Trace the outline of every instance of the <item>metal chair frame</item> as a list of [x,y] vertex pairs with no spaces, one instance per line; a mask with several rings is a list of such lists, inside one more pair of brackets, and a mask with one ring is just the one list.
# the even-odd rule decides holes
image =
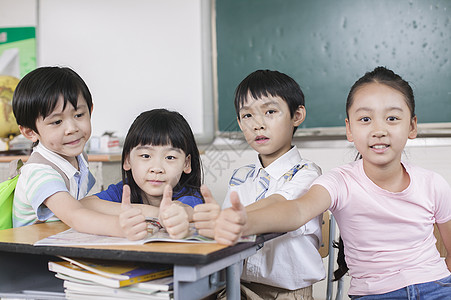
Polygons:
[[[333,246],[333,242],[335,238],[336,234],[336,222],[334,217],[329,211],[323,212],[323,222],[322,229],[323,239],[321,247],[319,252],[323,258],[328,257],[327,277],[326,278],[327,282],[326,293],[326,300],[332,300],[334,291],[333,278],[335,255],[335,249]],[[336,293],[335,300],[343,300],[343,277],[337,281],[337,289]]]

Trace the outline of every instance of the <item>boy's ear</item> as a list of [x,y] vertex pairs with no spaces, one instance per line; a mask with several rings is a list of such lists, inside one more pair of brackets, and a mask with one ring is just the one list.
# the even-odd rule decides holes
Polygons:
[[34,143],[38,141],[39,139],[39,134],[35,132],[35,131],[30,128],[19,125],[19,129],[22,135],[26,138],[30,140]]
[[347,118],[345,119],[346,131],[346,135],[347,139],[349,142],[353,142],[353,138],[352,133],[350,127],[349,119]]
[[125,160],[124,159],[123,168],[126,172],[127,171],[131,170],[131,164],[130,166],[129,156],[127,156]]
[[191,173],[192,169],[191,164],[191,156],[190,154],[186,157],[185,161],[185,165],[183,171],[183,172],[187,174]]
[[417,136],[418,131],[417,130],[417,118],[416,116],[412,118],[411,122],[411,126],[408,138],[411,139],[415,139]]
[[306,110],[304,106],[303,105],[299,105],[297,109],[294,113],[293,119],[293,123],[294,127],[296,127],[300,125],[305,120],[306,116]]
[[241,130],[242,132],[243,130],[242,126],[240,120],[240,119],[241,118],[237,117],[237,122]]

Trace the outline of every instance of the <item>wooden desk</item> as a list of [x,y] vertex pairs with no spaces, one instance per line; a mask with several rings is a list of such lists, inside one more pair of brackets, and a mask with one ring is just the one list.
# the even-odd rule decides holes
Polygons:
[[[47,268],[46,262],[54,256],[59,255],[77,258],[112,259],[116,260],[155,263],[174,264],[174,298],[186,300],[202,298],[221,288],[224,284],[220,279],[220,271],[226,269],[226,286],[228,299],[240,299],[240,265],[242,260],[254,254],[263,242],[276,237],[281,234],[267,234],[258,236],[256,242],[242,243],[229,247],[217,244],[182,243],[154,242],[143,245],[111,246],[70,246],[66,247],[44,246],[32,246],[36,241],[67,229],[66,225],[61,222],[52,222],[4,230],[0,230],[0,269],[0,293],[11,291],[10,284],[17,290],[23,282],[17,282],[7,279],[12,276],[18,278],[27,275],[39,276],[50,273]],[[32,268],[29,257],[42,261]],[[62,281],[60,280],[59,284],[62,292]],[[23,279],[29,282],[30,278]],[[18,274],[14,274],[17,270]]]

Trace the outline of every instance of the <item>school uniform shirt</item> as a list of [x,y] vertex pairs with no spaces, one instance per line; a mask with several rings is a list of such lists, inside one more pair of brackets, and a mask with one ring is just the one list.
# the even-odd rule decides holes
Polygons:
[[[122,181],[116,184],[112,184],[104,191],[100,192],[94,195],[101,199],[109,201],[121,203],[122,199],[123,183]],[[199,204],[203,203],[201,195],[196,191],[191,191],[190,195],[178,196],[185,193],[188,189],[184,187],[178,192],[173,192],[173,199],[189,206],[193,207]],[[142,199],[140,199],[141,203],[142,205]]]
[[58,172],[49,165],[34,163],[26,164],[21,168],[19,178],[16,186],[13,204],[13,227],[18,227],[32,224],[38,221],[54,221],[58,219],[49,208],[42,203],[48,198],[58,192],[67,192],[73,197],[78,200],[84,198],[95,184],[95,179],[88,169],[88,163],[85,159],[82,154],[77,156],[79,167],[79,171],[65,159],[59,155],[45,148],[42,144],[38,144],[32,151],[37,152],[45,158],[59,167],[69,179],[70,186],[70,190],[67,189],[64,179]]
[[444,178],[434,172],[403,162],[402,163],[410,178],[410,185],[402,192],[389,192],[379,187],[365,175],[362,159],[334,169],[317,179],[313,184],[322,186],[327,189],[331,197],[330,210],[335,217],[343,240],[346,260],[351,278],[349,295],[363,295],[387,293],[414,284],[428,282],[447,277],[451,274],[436,248],[436,240],[433,233],[435,223],[444,223],[451,220],[451,188]]
[[[321,232],[322,216],[318,216],[300,228],[264,243],[263,247],[246,260],[241,277],[242,281],[254,282],[291,290],[307,287],[325,278],[325,273],[322,259],[318,251],[322,239]],[[265,168],[266,172],[270,175],[268,190],[265,195],[265,198],[273,194],[278,194],[289,200],[295,199],[306,192],[311,184],[321,173],[320,168],[313,163],[302,158],[296,146],[293,146],[289,151]],[[263,168],[258,158],[255,163],[235,170],[230,181],[226,198],[223,204],[224,208],[230,207],[230,192],[237,191],[243,205],[247,206],[255,202],[259,192],[258,188],[261,169]],[[285,179],[284,175],[297,165],[299,169],[291,179]]]

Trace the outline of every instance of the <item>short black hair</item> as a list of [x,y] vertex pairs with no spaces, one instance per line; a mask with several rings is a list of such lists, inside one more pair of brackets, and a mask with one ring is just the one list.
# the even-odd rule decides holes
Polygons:
[[291,118],[299,107],[300,106],[305,106],[305,102],[304,95],[298,83],[291,77],[281,72],[268,70],[257,70],[247,76],[237,87],[235,93],[235,108],[238,119],[240,118],[239,111],[243,104],[247,102],[249,95],[250,95],[255,99],[270,95],[274,97],[280,97],[286,102],[289,108]]
[[[186,193],[190,193],[189,188],[199,193],[202,182],[202,168],[200,154],[195,139],[194,135],[189,124],[183,116],[178,112],[165,109],[154,109],[142,113],[135,119],[129,129],[124,142],[122,153],[122,165],[123,165],[133,149],[140,145],[152,145],[154,146],[167,145],[183,150],[187,156],[191,155],[191,167],[192,171],[189,174],[183,173],[177,185],[174,189],[177,192],[181,191],[183,187],[187,187]],[[129,184],[131,191],[131,203],[140,203],[140,190],[133,177],[131,170],[126,171],[122,168],[122,176],[123,182]],[[184,196],[184,194],[178,196]]]
[[17,124],[31,129],[37,133],[36,122],[39,117],[45,118],[52,113],[61,95],[64,99],[63,110],[69,102],[75,109],[77,106],[78,98],[81,94],[86,101],[90,114],[93,106],[91,94],[86,84],[80,76],[70,68],[57,66],[53,67],[41,67],[34,70],[29,73],[21,79],[16,88],[13,96],[12,105]]

